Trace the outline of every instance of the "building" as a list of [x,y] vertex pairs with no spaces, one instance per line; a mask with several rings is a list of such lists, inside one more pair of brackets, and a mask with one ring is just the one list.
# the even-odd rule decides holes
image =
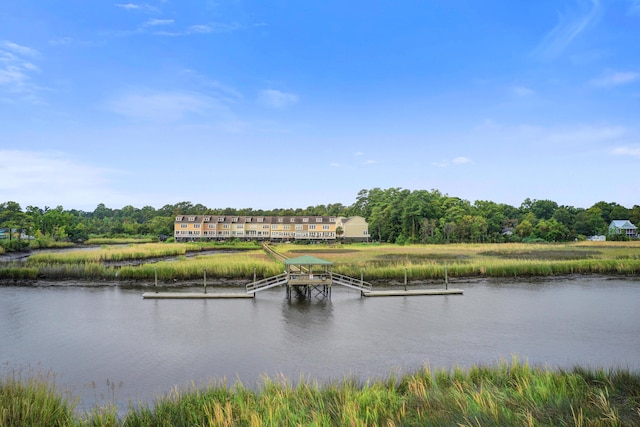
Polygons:
[[625,234],[627,237],[634,238],[638,237],[637,231],[637,227],[628,220],[614,220],[610,223],[609,230],[609,234]]
[[358,237],[362,240],[368,240],[368,226],[364,218],[358,217],[347,218],[330,216],[249,216],[227,215],[179,215],[175,217],[174,228],[174,237],[178,241],[241,239],[248,240],[283,241],[309,240],[314,241],[335,241],[338,236],[336,231],[339,225],[343,233],[341,237],[351,236]]
[[369,235],[368,224],[364,218],[360,216],[355,216],[351,217],[337,217],[336,227],[341,233],[337,237],[346,241],[365,242],[369,241]]

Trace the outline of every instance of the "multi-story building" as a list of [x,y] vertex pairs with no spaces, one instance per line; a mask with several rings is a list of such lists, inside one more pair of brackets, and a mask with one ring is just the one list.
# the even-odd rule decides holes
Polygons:
[[[226,215],[179,215],[175,217],[174,230],[174,237],[179,241],[185,241],[205,239],[210,240],[242,239],[249,240],[289,241],[300,240],[327,241],[334,240],[338,237],[365,236],[368,241],[368,232],[366,221],[360,217],[354,217],[354,222],[349,218],[329,216],[248,216]],[[338,236],[335,230],[339,227],[342,235]]]

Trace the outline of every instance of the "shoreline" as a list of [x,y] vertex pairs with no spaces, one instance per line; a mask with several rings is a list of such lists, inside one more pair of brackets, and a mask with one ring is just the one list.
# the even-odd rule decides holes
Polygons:
[[[458,286],[464,284],[475,284],[485,282],[489,282],[498,284],[518,282],[523,283],[551,283],[559,281],[568,281],[585,279],[620,280],[640,281],[640,276],[625,274],[579,274],[575,273],[566,275],[542,276],[493,277],[489,276],[479,277],[459,277],[449,280],[449,286]],[[79,279],[43,279],[0,279],[0,287],[22,286],[27,287],[69,287],[73,286],[98,287],[116,286],[124,288],[143,289],[154,289],[154,283],[144,280],[101,280]],[[253,282],[249,279],[227,278],[217,278],[215,279],[207,279],[207,287],[216,288],[242,288]],[[204,286],[202,280],[188,280],[184,281],[158,281],[158,288],[191,288]],[[406,286],[416,289],[427,287],[443,287],[445,283],[441,280],[424,279],[426,280],[409,280]],[[404,281],[396,279],[389,280],[368,280],[376,288],[391,288],[404,287]]]

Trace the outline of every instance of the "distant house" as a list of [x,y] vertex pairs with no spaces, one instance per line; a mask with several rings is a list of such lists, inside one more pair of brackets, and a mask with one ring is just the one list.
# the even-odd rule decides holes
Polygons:
[[638,237],[637,227],[628,220],[613,220],[609,227],[609,234],[625,234],[627,237],[634,238]]
[[358,216],[354,216],[352,217],[338,217],[336,225],[342,228],[342,234],[340,237],[346,241],[363,242],[369,241],[369,237],[368,224],[365,218]]

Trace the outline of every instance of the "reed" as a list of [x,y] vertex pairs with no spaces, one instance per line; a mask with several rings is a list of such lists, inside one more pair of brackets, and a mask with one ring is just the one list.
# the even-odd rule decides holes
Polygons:
[[52,373],[44,374],[32,371],[25,373],[13,371],[0,380],[0,426],[57,426],[62,427],[78,425],[74,414],[75,402],[71,402],[63,393],[56,389],[55,377]]
[[145,280],[154,279],[156,272],[159,280],[198,280],[202,278],[205,270],[208,278],[231,278],[248,279],[252,278],[255,270],[257,278],[265,278],[281,273],[283,269],[282,264],[272,261],[261,250],[253,250],[240,253],[222,253],[211,256],[203,255],[188,259],[183,259],[176,262],[163,261],[152,264],[144,264],[140,266],[126,266],[119,269],[118,276],[124,280]]
[[[284,377],[264,378],[258,390],[253,391],[238,383],[230,388],[224,381],[182,390],[176,389],[152,403],[129,409],[121,419],[116,418],[116,407],[97,408],[85,414],[73,414],[73,407],[45,378],[23,379],[8,378],[0,381],[0,400],[4,425],[117,426],[127,427],[208,425],[213,426],[258,426],[269,425],[288,426],[307,425],[330,426],[336,425],[365,426],[371,425],[402,426],[552,426],[563,425],[586,426],[632,426],[640,424],[640,374],[627,370],[588,369],[579,367],[567,370],[554,370],[529,364],[516,358],[491,366],[476,365],[468,369],[456,368],[432,372],[427,366],[420,370],[400,376],[360,381],[354,378],[322,385],[302,377],[294,384]],[[39,411],[32,411],[37,402]]]

